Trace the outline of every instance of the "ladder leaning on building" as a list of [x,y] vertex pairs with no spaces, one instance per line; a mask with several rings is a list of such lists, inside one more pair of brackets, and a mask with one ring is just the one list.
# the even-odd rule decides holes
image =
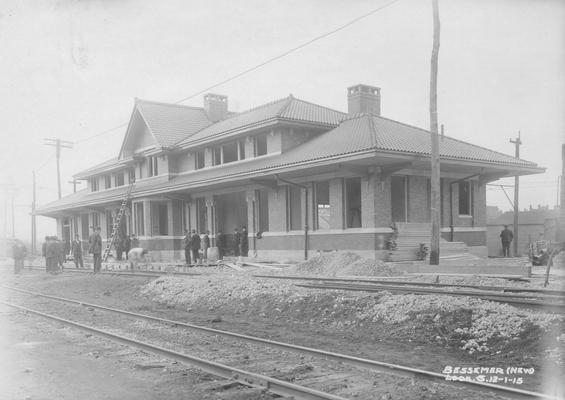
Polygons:
[[131,194],[135,181],[132,181],[129,186],[127,191],[123,199],[119,210],[113,223],[112,232],[111,238],[108,241],[102,257],[102,261],[106,262],[116,238],[119,229],[127,204],[130,199]]

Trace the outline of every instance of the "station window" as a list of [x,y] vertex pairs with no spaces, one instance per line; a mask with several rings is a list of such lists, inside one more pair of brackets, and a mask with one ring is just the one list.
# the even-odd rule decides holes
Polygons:
[[222,164],[222,147],[220,146],[213,148],[213,160],[212,164],[214,165],[218,165]]
[[356,228],[361,227],[361,178],[350,178],[345,180],[345,196],[346,218],[347,228]]
[[113,230],[113,219],[112,212],[111,210],[107,210],[105,211],[106,225],[106,236],[107,238],[111,237]]
[[168,208],[166,203],[158,202],[151,202],[151,206],[150,210],[151,214],[152,234],[154,236],[164,236],[168,235]]
[[319,182],[315,183],[315,229],[330,229],[330,214],[329,187],[329,180],[324,182]]
[[459,215],[472,215],[472,182],[468,181],[464,181],[458,183],[459,191]]
[[200,150],[202,151],[197,151],[195,154],[195,169],[200,169],[204,168],[205,164],[205,154],[204,150]]
[[237,142],[232,142],[222,146],[223,152],[223,163],[228,163],[238,161],[238,149]]
[[257,213],[258,215],[258,228],[260,232],[265,232],[269,230],[269,223],[268,194],[268,190],[262,189],[257,191],[258,203],[257,201],[258,209]]
[[92,228],[92,229],[96,229],[95,228],[100,226],[100,217],[98,212],[93,212],[92,214],[91,212]]
[[198,232],[205,232],[207,229],[207,212],[205,200],[204,198],[197,198],[196,201],[197,223],[197,228]]
[[83,241],[88,239],[90,234],[89,225],[89,221],[88,214],[82,214],[81,217],[81,233]]
[[148,172],[148,177],[157,176],[158,174],[158,161],[156,156],[152,156],[147,158]]
[[96,178],[94,178],[90,180],[91,187],[91,191],[94,192],[98,191],[99,189],[98,179]]
[[111,175],[105,175],[104,178],[104,185],[105,189],[107,189],[111,188]]
[[128,171],[128,183],[132,183],[135,182],[135,168],[130,168]]
[[143,203],[134,203],[135,230],[135,234],[140,236],[144,236],[145,235],[144,228],[144,210]]
[[254,137],[254,150],[255,156],[259,156],[267,154],[267,139],[266,135],[262,135]]
[[302,212],[301,209],[301,188],[294,186],[287,186],[287,206],[288,230],[299,230],[302,228],[301,219]]
[[245,158],[245,141],[239,141],[238,144],[238,159],[240,160],[244,160]]
[[122,172],[115,174],[115,181],[114,179],[115,185],[116,187],[125,185],[124,184],[124,176],[123,172]]

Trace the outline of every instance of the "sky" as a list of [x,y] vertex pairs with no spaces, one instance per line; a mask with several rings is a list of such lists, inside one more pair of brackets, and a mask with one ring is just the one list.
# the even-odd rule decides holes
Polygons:
[[[429,88],[433,22],[431,0],[284,0],[169,0],[157,2],[152,0],[0,0],[0,202],[0,236],[12,236],[12,198],[14,206],[14,236],[29,239],[33,170],[37,178],[37,205],[57,200],[57,180],[55,148],[44,144],[44,138],[59,138],[75,143],[72,149],[62,149],[60,164],[63,195],[73,192],[72,175],[95,164],[117,156],[136,97],[172,103],[187,98],[182,104],[202,106],[202,94],[195,94],[338,27],[377,8],[385,7],[337,32],[209,91],[227,95],[231,111],[242,111],[292,94],[296,97],[346,112],[347,106],[346,88],[359,82],[380,87],[382,116],[429,129]],[[565,141],[565,0],[439,0],[441,27],[438,87],[438,116],[446,135],[511,155],[516,151],[509,139],[521,135],[520,157],[547,168],[546,173],[520,178],[520,207],[558,204],[558,178],[561,173],[561,146]],[[511,204],[499,187],[488,186],[487,203],[510,211]],[[39,217],[38,237],[56,233],[52,218]],[[513,185],[513,177],[495,183]],[[513,199],[513,187],[506,187],[507,193]]]

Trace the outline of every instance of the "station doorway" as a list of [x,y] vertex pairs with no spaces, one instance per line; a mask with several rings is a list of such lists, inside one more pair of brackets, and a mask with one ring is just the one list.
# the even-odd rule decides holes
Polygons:
[[246,196],[245,192],[238,192],[215,196],[216,206],[216,226],[217,232],[220,231],[225,235],[225,239],[224,255],[234,255],[234,229],[236,228],[241,232],[242,227],[245,226],[248,228],[248,217]]

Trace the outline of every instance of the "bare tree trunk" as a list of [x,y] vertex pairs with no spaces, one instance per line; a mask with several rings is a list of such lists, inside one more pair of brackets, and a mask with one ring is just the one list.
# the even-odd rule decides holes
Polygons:
[[439,244],[440,238],[440,171],[439,148],[438,122],[437,103],[437,89],[438,59],[440,40],[440,26],[439,17],[438,0],[432,0],[433,8],[434,31],[431,64],[430,95],[430,120],[431,142],[431,211],[432,233],[430,247],[430,265],[438,265],[440,254]]

